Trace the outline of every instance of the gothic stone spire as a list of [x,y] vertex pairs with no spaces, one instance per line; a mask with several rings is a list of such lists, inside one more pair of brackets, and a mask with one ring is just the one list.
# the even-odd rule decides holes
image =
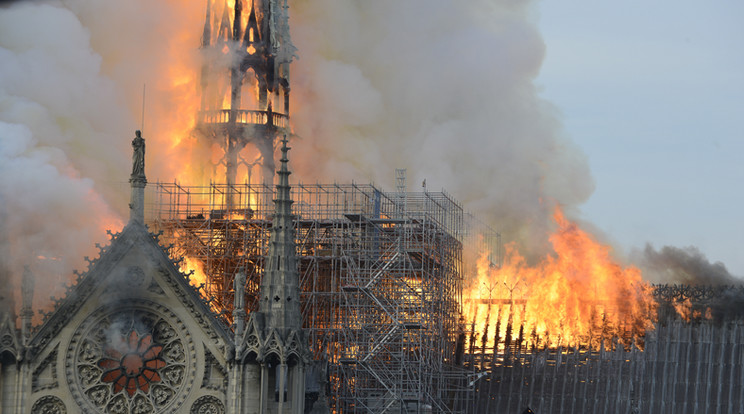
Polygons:
[[288,161],[287,154],[289,149],[286,136],[282,141],[282,153],[280,170],[278,171],[279,181],[277,185],[277,197],[274,201],[275,207],[266,267],[261,289],[261,302],[258,310],[266,316],[266,326],[275,329],[282,334],[301,330],[301,314],[299,300],[299,277],[296,256],[295,234],[291,209],[293,202],[290,195]]
[[[251,408],[258,412],[269,412],[299,414],[304,413],[305,389],[305,367],[311,357],[302,329],[302,318],[299,302],[299,274],[297,266],[295,236],[291,211],[292,201],[290,195],[287,139],[284,135],[278,182],[268,256],[261,288],[261,299],[258,311],[251,313],[245,335],[246,341],[236,341],[236,360],[249,362],[245,369],[260,380],[247,386],[234,402],[239,403],[239,398],[248,398],[255,403]],[[275,390],[279,390],[278,399],[275,399]],[[287,390],[286,396],[281,390]]]

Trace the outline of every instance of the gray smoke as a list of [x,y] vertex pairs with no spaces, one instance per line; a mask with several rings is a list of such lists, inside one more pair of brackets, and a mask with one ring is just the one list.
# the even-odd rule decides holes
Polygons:
[[631,253],[631,258],[641,269],[646,279],[657,283],[677,283],[701,285],[724,285],[741,284],[742,280],[736,276],[731,275],[723,263],[719,262],[711,263],[707,258],[698,248],[693,246],[685,247],[664,246],[658,249],[647,243],[643,251],[638,250]]
[[394,168],[407,168],[409,191],[420,191],[424,178],[430,191],[438,191],[443,188],[465,203],[466,207],[503,232],[506,239],[523,241],[523,247],[537,251],[544,247],[554,205],[558,202],[570,211],[589,197],[594,188],[584,154],[563,136],[556,109],[540,97],[535,82],[546,49],[530,13],[534,2],[427,0],[395,1],[299,0],[291,4],[292,37],[301,59],[293,66],[293,94],[292,115],[299,140],[294,143],[294,165],[300,179],[340,180],[347,176],[392,188]]

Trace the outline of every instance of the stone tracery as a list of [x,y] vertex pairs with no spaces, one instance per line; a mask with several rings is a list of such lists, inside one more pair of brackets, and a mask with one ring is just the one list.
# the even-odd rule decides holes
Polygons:
[[161,356],[163,346],[153,342],[153,336],[149,333],[142,336],[135,330],[131,330],[127,337],[122,336],[117,339],[118,347],[107,346],[103,348],[103,356],[96,365],[105,370],[100,380],[107,383],[113,383],[113,394],[125,390],[131,398],[138,389],[145,393],[149,392],[150,384],[162,381],[158,370],[167,365]]
[[75,333],[67,353],[68,367],[67,375],[75,398],[86,411],[103,411],[115,413],[156,413],[175,410],[182,404],[190,384],[186,382],[185,371],[194,369],[195,353],[184,325],[175,315],[161,306],[143,301],[139,306],[130,306],[97,311],[87,319]]

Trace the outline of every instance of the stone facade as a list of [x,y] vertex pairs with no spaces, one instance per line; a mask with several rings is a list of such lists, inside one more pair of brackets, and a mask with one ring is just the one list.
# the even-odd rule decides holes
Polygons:
[[224,412],[228,389],[229,356],[232,351],[232,335],[227,326],[214,316],[196,292],[143,225],[133,222],[117,235],[99,257],[38,329],[30,337],[27,346],[18,345],[12,359],[10,350],[5,350],[3,360],[2,391],[3,413],[157,413],[198,412],[206,403]]
[[[91,261],[88,272],[79,275],[74,285],[41,324],[30,332],[17,328],[10,295],[0,295],[0,412],[15,414],[40,413],[217,413],[304,413],[304,366],[309,362],[301,328],[299,308],[291,307],[286,319],[296,321],[289,328],[284,324],[275,329],[272,320],[259,312],[251,320],[268,322],[255,331],[256,323],[248,322],[249,329],[243,330],[246,315],[238,310],[235,329],[212,310],[159,243],[158,235],[148,232],[141,217],[145,178],[143,174],[132,180],[132,211],[129,223],[119,234],[111,234],[111,245],[102,248],[99,257]],[[236,343],[248,345],[239,349],[253,350],[256,346],[266,349],[267,358],[258,358],[249,351],[236,352]],[[275,280],[289,280],[298,276],[289,269],[277,276]],[[296,289],[298,282],[294,282],[282,292]],[[293,263],[285,254],[282,261]],[[286,173],[286,156],[282,165]]]

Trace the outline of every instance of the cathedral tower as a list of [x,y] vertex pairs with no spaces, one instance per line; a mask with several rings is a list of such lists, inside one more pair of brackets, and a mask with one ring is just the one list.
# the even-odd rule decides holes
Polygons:
[[[295,54],[295,49],[291,42],[288,23],[287,0],[207,0],[206,16],[201,45],[203,61],[200,82],[201,91],[200,110],[197,117],[196,134],[210,143],[219,145],[222,151],[227,185],[234,184],[238,176],[239,166],[245,165],[249,181],[256,182],[251,176],[254,172],[254,166],[260,166],[260,182],[269,183],[273,181],[274,163],[274,144],[277,137],[288,134],[289,128],[289,66]],[[258,152],[258,158],[248,159],[241,153],[250,143]]]

